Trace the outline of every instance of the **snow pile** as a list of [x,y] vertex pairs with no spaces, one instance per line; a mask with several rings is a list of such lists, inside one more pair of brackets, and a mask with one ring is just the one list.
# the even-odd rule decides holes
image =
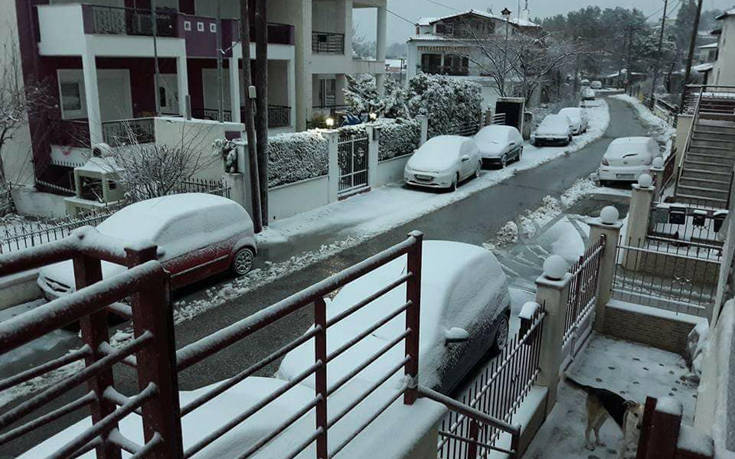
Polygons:
[[705,320],[696,325],[689,334],[687,341],[687,346],[685,356],[690,369],[697,379],[701,378],[702,370],[702,362],[708,342],[709,329],[709,325]]
[[664,150],[663,157],[668,156],[672,146],[672,138],[676,132],[676,129],[650,111],[639,99],[623,94],[610,96],[612,97],[621,100],[631,105],[640,119],[649,129],[649,134],[656,139],[659,144]]
[[320,131],[313,130],[304,132],[277,135],[269,138],[268,147],[268,184],[269,188],[317,177],[328,174],[328,141]]

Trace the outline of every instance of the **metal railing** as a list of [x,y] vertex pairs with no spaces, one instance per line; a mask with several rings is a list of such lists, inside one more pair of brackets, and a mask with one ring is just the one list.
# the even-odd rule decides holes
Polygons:
[[[152,10],[148,9],[125,8],[119,7],[95,5],[83,5],[83,12],[85,19],[85,32],[93,34],[111,34],[134,35],[153,36]],[[178,12],[174,10],[167,10],[159,8],[156,13],[156,35],[162,37],[178,37]]]
[[[543,324],[547,313],[540,307],[515,336],[511,338],[506,346],[496,358],[480,372],[458,399],[459,404],[468,406],[482,414],[501,422],[493,423],[467,412],[449,406],[450,412],[442,419],[439,428],[438,458],[466,458],[485,457],[493,450],[516,456],[519,452],[518,445],[520,427],[508,424],[536,381],[540,371],[539,364]],[[511,448],[503,448],[497,444],[503,432],[511,435]]]
[[496,125],[505,125],[506,123],[506,114],[504,113],[495,113],[494,115],[493,113],[491,120],[491,124]]
[[106,121],[102,122],[102,132],[104,142],[111,146],[118,146],[133,143],[143,144],[156,142],[154,118],[137,118],[130,119]]
[[[76,292],[0,323],[1,355],[17,349],[46,334],[72,324],[79,323],[83,346],[62,356],[20,372],[0,381],[0,391],[9,389],[72,363],[82,361],[83,367],[68,377],[39,390],[0,415],[0,444],[6,444],[78,410],[88,408],[92,425],[55,451],[55,457],[76,457],[96,449],[97,457],[119,457],[124,450],[138,457],[154,454],[176,456],[181,447],[181,431],[178,417],[169,415],[178,411],[178,392],[174,369],[171,364],[174,350],[172,316],[168,294],[168,276],[156,258],[156,246],[142,247],[136,250],[120,247],[116,241],[107,239],[91,228],[77,230],[71,237],[30,250],[0,256],[0,277],[58,262],[73,260],[76,283]],[[134,338],[118,348],[110,346],[108,332],[108,312],[133,320]],[[121,363],[136,368],[140,391],[132,395],[122,395],[115,388],[113,367]],[[140,445],[123,436],[118,428],[119,422],[135,411],[141,414],[144,444]],[[129,266],[127,273],[102,280],[101,261]],[[53,409],[46,408],[85,382],[89,390],[84,395]],[[116,303],[126,297],[132,297],[132,307]],[[23,424],[18,423],[33,412],[36,416]]]
[[696,207],[692,205],[659,203],[652,207],[649,222],[648,235],[649,239],[676,244],[683,249],[692,244],[701,244],[715,248],[723,247],[724,236],[723,225],[729,214],[728,210],[716,210]]
[[290,117],[291,111],[291,107],[282,105],[268,105],[268,126],[271,128],[287,127],[291,125]]
[[55,120],[50,122],[49,137],[49,144],[67,147],[90,148],[90,143],[89,124],[87,120]]
[[315,30],[312,34],[312,52],[316,54],[336,54],[343,55],[345,52],[345,35],[341,33],[323,32],[317,32]]
[[368,186],[368,173],[369,163],[368,159],[369,149],[369,140],[367,136],[358,135],[360,136],[351,136],[339,141],[337,145],[338,153],[338,163],[340,174],[338,186],[338,195],[344,195],[362,189]]
[[[715,115],[722,114],[730,116],[735,115],[732,111],[732,103],[735,102],[735,86],[729,85],[686,85],[682,98],[681,113],[695,114],[703,97],[707,101],[705,104],[705,113]],[[724,106],[719,104],[724,102]]]
[[[656,189],[658,194],[654,197],[654,201],[660,201],[664,199],[665,193],[671,184],[677,177],[676,170],[677,172],[677,165],[676,161],[677,157],[677,149],[675,144],[672,144],[671,150],[665,160],[663,169],[663,173],[660,179],[662,184],[656,184]],[[658,176],[656,178],[658,181]]]
[[692,242],[664,240],[650,237],[643,240],[624,240],[621,236],[616,255],[617,260],[612,287],[612,296],[617,299],[675,312],[681,312],[707,318],[709,309],[715,300],[717,282],[722,256],[722,247]]

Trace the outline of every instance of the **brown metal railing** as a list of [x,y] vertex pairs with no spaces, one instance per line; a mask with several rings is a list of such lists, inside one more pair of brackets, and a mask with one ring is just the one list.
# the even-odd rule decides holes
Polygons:
[[574,337],[576,331],[589,315],[594,308],[596,295],[600,261],[606,245],[606,239],[603,234],[600,239],[586,249],[584,253],[569,271],[572,276],[570,283],[570,291],[566,307],[564,323],[563,347]]
[[[315,344],[314,362],[307,369],[264,399],[228,422],[186,450],[185,457],[192,456],[281,396],[286,391],[314,374],[315,380],[315,397],[270,433],[251,445],[243,445],[243,458],[251,455],[306,413],[315,411],[316,428],[308,438],[294,440],[299,445],[285,457],[294,457],[315,442],[317,457],[324,458],[333,456],[343,448],[397,399],[402,396],[405,404],[412,405],[418,396],[417,386],[419,349],[419,317],[421,282],[421,257],[422,233],[412,232],[406,240],[263,310],[177,351],[177,371],[183,371],[275,322],[305,308],[314,308],[314,326],[304,335],[288,343],[181,408],[181,415],[185,416],[300,345],[312,339]],[[403,255],[407,256],[407,270],[390,283],[335,317],[327,319],[324,297],[363,275]],[[366,324],[369,328],[330,354],[327,353],[327,329],[368,305],[371,301],[406,283],[406,301],[388,313],[376,324]],[[371,356],[367,357],[357,368],[329,387],[327,383],[328,363],[382,326],[401,314],[405,314],[405,330]],[[330,395],[345,384],[361,371],[403,341],[406,357],[398,363],[354,402],[330,419],[326,413]],[[327,433],[330,428],[388,379],[403,368],[409,383],[399,390],[364,423],[338,445],[330,449]]]
[[[178,417],[169,414],[178,410],[178,397],[176,375],[173,366],[173,326],[168,293],[168,277],[159,262],[155,261],[156,247],[125,248],[99,234],[93,228],[85,227],[78,230],[68,238],[24,251],[0,256],[0,277],[66,260],[73,260],[77,291],[0,323],[0,355],[6,354],[50,332],[79,322],[83,346],[65,355],[0,381],[0,390],[7,389],[77,361],[84,361],[84,367],[69,377],[37,391],[20,403],[0,415],[0,444],[5,444],[77,410],[89,408],[93,425],[56,451],[56,457],[75,457],[94,449],[100,458],[120,457],[122,446],[116,439],[122,439],[127,451],[140,456],[149,453],[176,456],[181,447],[181,431]],[[134,338],[117,349],[108,344],[108,311],[133,320]],[[123,362],[136,367],[140,392],[131,396],[121,396],[114,388],[113,366]],[[135,410],[142,414],[145,444],[139,445],[122,437],[117,424]],[[58,408],[41,414],[21,425],[17,425],[24,417],[41,409],[83,383],[87,383],[88,393]],[[101,261],[129,266],[127,273],[102,280]],[[132,308],[115,303],[132,296]]]

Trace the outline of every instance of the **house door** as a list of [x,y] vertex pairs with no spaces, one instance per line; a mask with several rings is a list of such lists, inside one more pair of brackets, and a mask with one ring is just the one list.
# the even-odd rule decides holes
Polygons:
[[159,85],[158,89],[161,111],[162,115],[180,115],[178,96],[178,82],[176,74],[159,74],[158,79]]

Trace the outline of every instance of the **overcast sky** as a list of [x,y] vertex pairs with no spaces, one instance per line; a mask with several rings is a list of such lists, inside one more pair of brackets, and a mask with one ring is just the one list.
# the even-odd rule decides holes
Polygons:
[[[405,42],[414,31],[414,24],[422,16],[442,16],[469,9],[486,10],[490,8],[497,13],[506,7],[512,10],[515,17],[518,6],[518,0],[388,0],[388,9],[395,14],[388,13],[388,43]],[[595,5],[603,8],[619,6],[629,8],[636,7],[660,21],[664,0],[527,0],[531,18],[551,16],[582,8],[588,5]],[[375,9],[356,10],[353,17],[358,33],[366,39],[371,41],[375,40]],[[735,0],[704,0],[703,9],[727,9],[733,7]],[[666,16],[674,19],[680,0],[669,0],[669,12]],[[522,7],[525,0],[521,0]]]

